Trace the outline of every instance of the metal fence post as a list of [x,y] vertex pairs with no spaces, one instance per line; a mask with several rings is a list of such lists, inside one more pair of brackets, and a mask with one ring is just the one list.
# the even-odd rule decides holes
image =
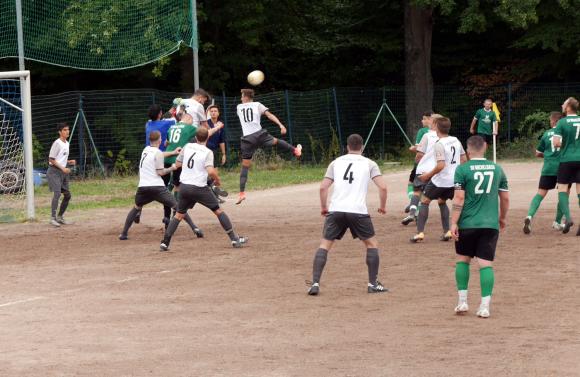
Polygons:
[[226,148],[226,154],[230,152],[229,145],[229,133],[227,132],[228,124],[228,120],[227,101],[225,91],[222,91],[223,105],[223,111],[222,109],[223,114],[225,138]]
[[[86,162],[85,155],[84,134],[84,130],[85,126],[84,121],[84,117],[80,116],[79,119],[78,129],[79,141],[79,173],[83,178],[85,175],[85,160]],[[79,93],[78,114],[83,114],[83,98],[82,93]]]
[[288,134],[289,140],[291,145],[293,145],[292,130],[292,123],[290,105],[289,95],[289,91],[285,90],[284,92],[286,105],[287,120],[288,130]]
[[340,148],[341,154],[343,151],[342,133],[341,130],[340,117],[338,104],[337,97],[336,88],[334,87],[333,86],[332,90],[335,109],[335,113],[337,125],[336,124],[338,137],[339,138]]
[[507,116],[508,130],[508,143],[511,143],[511,120],[512,100],[512,84],[508,82],[508,112]]
[[[383,110],[382,119],[382,139],[381,154],[381,158],[384,159],[385,155],[385,113]],[[382,103],[385,104],[386,102],[386,97],[385,88],[383,85],[382,92]]]

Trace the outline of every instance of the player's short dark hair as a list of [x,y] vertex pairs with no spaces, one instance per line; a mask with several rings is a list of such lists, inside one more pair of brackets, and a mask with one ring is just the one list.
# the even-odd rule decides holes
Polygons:
[[59,122],[61,123],[57,123],[57,131],[59,132],[63,130],[64,128],[68,128],[70,126],[65,122]]
[[469,137],[467,141],[467,147],[476,151],[480,151],[484,149],[486,142],[484,138],[478,135],[474,135],[470,137]]
[[206,141],[207,140],[209,136],[209,132],[208,128],[204,127],[198,127],[196,134],[196,138],[198,142],[202,143]]
[[242,96],[252,99],[254,98],[255,93],[253,89],[249,89],[245,88],[246,89],[241,89],[241,92]]
[[572,111],[577,112],[579,107],[579,102],[577,99],[573,97],[569,97],[566,101],[567,102],[567,106],[571,108]]
[[151,132],[150,131],[149,138],[149,142],[152,143],[159,141],[161,137],[161,133],[159,131],[155,130]]
[[445,117],[441,118],[439,118],[436,123],[438,130],[442,133],[446,135],[448,135],[451,127],[451,122],[449,118]]
[[351,134],[347,139],[347,144],[350,150],[353,151],[360,151],[363,147],[363,138],[358,134]]
[[156,104],[152,104],[149,108],[148,112],[148,116],[150,120],[154,121],[157,120],[157,119],[159,115],[162,111],[160,105]]
[[164,113],[162,117],[164,119],[169,119],[173,118],[173,114],[170,112],[172,111],[168,111]]
[[430,117],[434,114],[433,113],[432,111],[428,111],[424,112],[422,116],[425,117]]
[[193,96],[205,97],[205,99],[206,97],[209,101],[210,97],[209,93],[205,90],[201,88],[198,89],[193,92]]
[[557,111],[554,111],[550,113],[550,119],[555,120],[555,121],[560,120],[563,116],[561,112]]
[[493,103],[493,99],[491,98],[487,98],[483,101],[485,102],[489,101]]
[[219,107],[217,105],[213,104],[209,106],[208,106],[206,110],[209,112],[209,110],[213,109],[214,108],[218,110],[219,112]]

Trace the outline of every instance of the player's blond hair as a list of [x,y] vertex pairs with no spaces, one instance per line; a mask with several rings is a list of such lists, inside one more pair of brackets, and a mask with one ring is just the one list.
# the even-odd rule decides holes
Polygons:
[[255,94],[254,90],[252,89],[241,89],[241,92],[242,96],[246,97],[250,99],[253,99]]
[[566,103],[566,107],[570,107],[571,110],[575,112],[577,112],[579,107],[579,102],[576,98],[572,97],[570,97],[564,102]]

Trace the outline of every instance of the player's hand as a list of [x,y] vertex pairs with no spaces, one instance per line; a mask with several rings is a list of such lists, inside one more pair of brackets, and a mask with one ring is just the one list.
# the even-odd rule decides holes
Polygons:
[[76,160],[68,160],[67,162],[68,164],[73,166],[76,165]]
[[219,120],[216,124],[215,128],[216,128],[220,129],[224,127],[224,123],[220,121]]
[[63,174],[70,174],[71,170],[70,169],[65,167],[62,171],[65,173]]
[[174,155],[179,155],[181,153],[182,149],[183,148],[180,147],[176,148],[173,152]]
[[321,214],[324,218],[325,217],[328,215],[328,208],[324,207],[322,208],[321,209]]
[[475,129],[471,128],[470,131],[470,132],[472,135],[475,134]]
[[418,176],[419,180],[420,180],[425,183],[429,181],[429,177],[425,174],[421,174],[423,175]]
[[451,227],[450,232],[451,230],[452,237],[454,241],[458,241],[459,239],[459,235],[458,228],[457,224],[452,224]]
[[379,208],[378,210],[378,214],[379,213],[383,215],[386,214],[386,209],[384,208]]
[[225,164],[227,160],[227,158],[225,154],[223,156],[222,154],[221,163],[222,166],[225,165]]
[[282,135],[286,135],[287,132],[286,127],[285,128],[282,124],[280,127],[281,136]]
[[500,231],[504,231],[505,229],[507,224],[506,219],[504,219],[500,218],[499,221]]

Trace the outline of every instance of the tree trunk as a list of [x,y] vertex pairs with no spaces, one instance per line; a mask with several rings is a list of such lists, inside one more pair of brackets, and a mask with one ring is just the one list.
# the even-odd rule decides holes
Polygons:
[[405,98],[406,120],[406,128],[409,135],[416,135],[417,131],[421,126],[421,118],[423,113],[432,110],[433,92],[433,81],[431,73],[431,55],[433,20],[433,9],[429,7],[422,7],[411,4],[411,0],[405,0]]

